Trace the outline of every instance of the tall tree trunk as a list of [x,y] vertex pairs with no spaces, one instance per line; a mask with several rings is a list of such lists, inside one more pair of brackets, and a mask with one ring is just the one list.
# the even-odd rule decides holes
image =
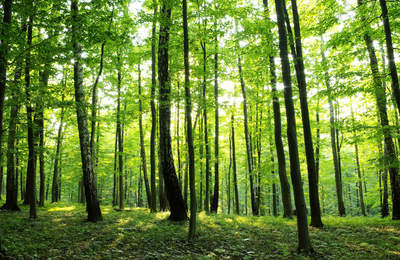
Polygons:
[[93,162],[91,154],[87,117],[87,113],[85,103],[82,66],[80,63],[82,50],[81,44],[78,39],[78,35],[80,35],[80,27],[78,15],[78,0],[72,0],[71,4],[72,22],[72,36],[74,63],[74,82],[75,96],[78,126],[81,154],[83,176],[88,216],[88,221],[94,222],[102,220],[102,216],[97,196],[97,189],[94,180]]
[[118,76],[117,74],[118,80],[118,90],[117,111],[117,122],[116,124],[118,140],[118,166],[119,194],[118,193],[119,199],[119,209],[122,210],[124,209],[124,200],[123,171],[123,142],[122,138],[121,117],[121,84],[122,80],[121,69],[122,66],[120,57],[120,53],[118,51],[118,58],[117,56],[118,62]]
[[279,38],[279,45],[282,69],[282,75],[284,86],[285,103],[287,115],[287,130],[289,150],[290,160],[291,177],[294,191],[294,196],[296,208],[298,235],[298,250],[307,254],[313,251],[308,231],[306,207],[303,188],[301,178],[300,167],[297,142],[296,123],[295,113],[292,94],[292,89],[290,69],[290,65],[288,57],[287,44],[287,36],[285,28],[284,15],[284,2],[281,0],[275,0],[276,6],[276,11],[278,20]]
[[[27,33],[27,42],[28,50],[25,59],[25,81],[26,103],[28,132],[27,136],[28,148],[28,155],[27,178],[27,196],[25,201],[29,203],[30,207],[30,212],[29,216],[34,219],[37,218],[36,205],[36,170],[35,135],[33,115],[34,111],[32,107],[31,94],[30,69],[31,71],[31,57],[30,48],[32,44],[33,15],[30,14],[28,22]],[[33,2],[29,4],[30,12],[33,12]]]
[[319,175],[320,157],[320,119],[319,112],[320,106],[319,101],[320,103],[319,96],[318,96],[316,112],[316,122],[317,126],[316,133],[316,137],[315,156],[315,171],[316,169],[317,182],[319,182]]
[[113,172],[113,198],[112,205],[115,206],[117,205],[117,197],[118,197],[117,193],[118,189],[117,174],[117,168],[118,154],[117,156],[118,150],[118,133],[116,129],[116,131],[114,145],[114,153]]
[[[0,92],[0,148],[2,148],[3,124],[3,115],[5,94],[7,79],[8,56],[9,50],[9,39],[11,35],[9,29],[11,26],[12,12],[12,8],[13,0],[4,0],[2,5],[3,13],[3,18],[0,30]],[[0,197],[3,183],[2,181],[3,177],[3,169],[2,164],[0,166],[1,170],[0,193]],[[9,193],[8,189],[13,187],[14,178],[9,181],[11,181],[10,186],[7,184],[7,194]],[[0,149],[0,162],[3,163],[3,149]],[[14,206],[12,204],[12,208],[16,207],[16,201]],[[9,178],[7,173],[7,183]],[[13,172],[11,177],[15,176]],[[13,197],[15,195],[9,194]],[[7,208],[8,206],[6,202]],[[1,251],[1,245],[0,248]]]
[[239,55],[238,60],[238,64],[239,74],[243,99],[244,126],[245,137],[246,143],[247,159],[248,167],[248,171],[250,187],[251,204],[252,210],[253,215],[255,216],[259,215],[259,210],[257,202],[256,203],[253,175],[253,163],[252,148],[248,126],[247,103],[246,88],[243,77],[242,72],[241,59]]
[[[203,140],[204,142],[203,135],[203,116],[200,116],[199,131],[199,159],[200,177],[200,181],[199,186],[200,184],[199,197],[199,211],[202,211],[203,209],[203,160],[204,156],[203,151]],[[201,103],[201,99],[199,103],[200,105]]]
[[[18,202],[18,167],[19,163],[18,158],[18,152],[17,148],[18,142],[18,138],[16,141],[18,116],[20,105],[20,98],[21,94],[20,91],[19,84],[22,74],[23,62],[21,58],[17,60],[15,75],[14,73],[13,89],[11,90],[11,94],[13,101],[11,108],[10,114],[8,131],[7,152],[7,163],[6,196],[6,203],[0,208],[3,210],[12,210],[19,211]],[[22,170],[21,173],[20,179],[21,193],[21,198],[23,198],[23,194],[22,187],[23,189]],[[25,21],[24,21],[21,29],[22,33],[26,33],[27,26]],[[0,169],[2,178],[3,172],[3,168],[1,164]],[[1,155],[0,162],[2,162],[3,158]],[[0,142],[0,148],[2,148],[2,142]],[[0,195],[1,191],[2,187],[0,187]],[[0,186],[3,186],[1,181]],[[0,133],[0,139],[2,136]]]
[[[383,201],[383,206],[381,210],[381,217],[383,218],[389,216],[389,212],[388,193],[388,183],[387,179],[388,173],[387,168],[385,167],[382,178],[383,186],[383,196],[382,203]],[[384,153],[388,153],[386,151],[386,144],[384,147]]]
[[185,205],[179,185],[174,165],[171,145],[170,124],[171,111],[170,110],[170,95],[171,89],[168,65],[169,58],[168,53],[169,33],[171,21],[171,7],[169,1],[164,0],[160,14],[163,21],[160,26],[160,32],[158,54],[158,73],[160,89],[159,92],[159,115],[160,137],[160,164],[164,179],[166,192],[171,211],[170,220],[175,221],[179,221],[187,219],[187,214]]
[[[17,119],[19,107],[19,101],[17,89],[15,89],[12,92],[12,96],[14,101],[11,107],[10,117],[9,120],[7,150],[7,176],[6,199],[6,203],[0,208],[3,210],[7,210],[18,211],[20,210],[17,204],[18,198],[18,184],[16,182],[18,171],[16,171],[14,156],[16,152],[15,142],[17,130]],[[19,83],[18,82],[21,75],[21,71],[20,70],[16,72],[14,83]],[[17,88],[17,84],[13,87]],[[22,179],[20,181],[22,184]]]
[[[39,206],[44,206],[45,196],[45,171],[44,166],[45,168],[44,161],[44,105],[42,104],[43,100],[41,100],[39,106],[38,116],[39,138],[39,163],[40,179]],[[44,70],[41,74],[41,81],[42,87],[40,95],[44,95],[44,90],[47,89],[48,85],[49,71],[48,64],[46,64]]]
[[[214,92],[215,114],[215,135],[214,154],[215,158],[214,169],[215,170],[214,177],[214,191],[213,198],[211,204],[211,212],[213,212],[217,213],[218,211],[219,189],[219,117],[218,112],[219,108],[218,101],[218,53],[217,44],[216,47],[214,57]],[[218,41],[216,38],[216,43],[218,43]]]
[[[52,203],[57,202],[59,199],[59,192],[60,194],[59,185],[59,163],[61,144],[61,139],[63,122],[64,112],[64,105],[62,104],[61,107],[60,118],[60,122],[58,130],[57,139],[56,152],[55,157],[53,174],[52,187],[52,200],[51,198]],[[63,104],[64,102],[64,95],[62,95],[62,102]]]
[[391,83],[392,90],[397,106],[399,112],[400,114],[400,92],[398,75],[395,61],[393,44],[392,41],[392,34],[388,15],[388,11],[387,7],[386,0],[379,0],[382,12],[382,17],[384,25],[386,45],[389,64],[390,73],[392,80],[392,85]]
[[151,49],[152,53],[152,62],[151,66],[152,74],[151,99],[150,106],[151,104],[151,118],[152,122],[151,126],[150,147],[150,160],[151,174],[150,178],[151,186],[151,212],[156,212],[157,208],[156,203],[156,161],[155,156],[156,142],[155,144],[157,125],[157,118],[155,102],[156,82],[156,28],[157,22],[156,18],[157,14],[157,5],[155,4],[153,16],[152,33],[152,43],[151,41],[152,47]]
[[139,101],[139,114],[140,112],[139,121],[140,137],[141,155],[142,165],[143,175],[145,186],[146,194],[148,205],[150,208],[152,204],[151,197],[151,193],[148,179],[147,174],[147,170],[146,155],[144,143],[143,127],[142,118],[143,111],[142,104],[142,99],[141,80],[141,76],[140,63],[138,66],[138,81]]
[[289,36],[292,55],[295,64],[296,76],[299,89],[300,105],[302,117],[304,139],[307,164],[309,187],[309,192],[311,215],[311,221],[310,225],[314,227],[324,227],[321,218],[317,177],[315,167],[315,163],[313,146],[309,115],[307,96],[307,89],[304,64],[303,59],[299,16],[297,9],[297,0],[291,0],[292,5],[293,21],[294,25],[295,39],[293,39],[292,30],[291,30],[289,18],[286,10],[286,21],[288,29],[288,36]]
[[[338,158],[336,138],[335,122],[333,102],[331,97],[331,93],[328,93],[328,98],[330,113],[330,134],[333,159],[335,175],[336,193],[337,195],[339,216],[345,216],[346,214],[343,198],[343,191],[339,159]],[[327,68],[327,64],[324,51],[322,46],[321,51],[322,61],[324,65],[325,72],[324,74],[326,87],[329,92],[331,91],[330,81]]]
[[229,164],[227,180],[227,213],[230,214],[231,208],[231,177],[232,159],[232,141],[231,132],[229,135]]
[[[381,78],[378,67],[377,59],[373,45],[372,39],[366,31],[364,34],[364,40],[368,51],[374,86],[377,105],[378,108],[380,121],[384,137],[385,149],[385,155],[389,169],[390,178],[392,193],[392,220],[400,219],[400,180],[399,180],[397,164],[398,164],[398,159],[395,153],[394,145],[389,127],[386,105],[386,95]],[[358,0],[359,8],[362,4],[362,0]],[[364,20],[364,17],[361,18]],[[390,64],[390,57],[389,62]]]
[[234,121],[234,115],[232,111],[231,120],[231,128],[232,148],[232,152],[233,174],[233,178],[235,197],[235,212],[238,216],[240,213],[239,194],[238,188],[237,171],[236,159],[235,140],[235,133],[234,128],[235,130]]
[[192,105],[190,90],[190,82],[189,59],[189,45],[187,13],[187,1],[183,0],[182,10],[183,22],[184,44],[184,59],[185,81],[184,87],[185,89],[185,108],[186,136],[189,164],[188,171],[189,169],[190,195],[190,212],[189,231],[188,235],[189,239],[194,239],[196,232],[196,221],[197,207],[196,194],[195,185],[196,187],[195,178],[195,162],[193,140],[192,115],[191,117]]
[[[277,154],[278,166],[278,171],[281,189],[283,209],[283,218],[290,218],[292,215],[292,206],[290,189],[290,185],[287,177],[286,170],[286,164],[283,144],[282,139],[282,128],[280,106],[278,95],[276,87],[276,78],[277,80],[276,70],[274,58],[271,54],[269,57],[270,81],[272,87],[273,101],[274,130],[274,134],[275,144]],[[269,22],[268,0],[263,0],[264,5],[264,9],[266,13],[267,19]],[[272,35],[269,30],[269,36],[271,42],[272,40]]]

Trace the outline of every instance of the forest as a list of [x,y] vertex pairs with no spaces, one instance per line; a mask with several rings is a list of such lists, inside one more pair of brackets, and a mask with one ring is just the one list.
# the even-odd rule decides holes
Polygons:
[[400,59],[400,2],[396,0],[249,0],[1,0],[0,55],[0,259],[329,259],[400,259],[400,92],[398,70]]

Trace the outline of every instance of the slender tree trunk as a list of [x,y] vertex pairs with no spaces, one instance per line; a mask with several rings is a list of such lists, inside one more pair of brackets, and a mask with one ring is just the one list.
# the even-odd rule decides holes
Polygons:
[[[9,29],[11,26],[12,12],[12,8],[13,0],[4,0],[2,5],[3,13],[3,18],[0,30],[0,93],[0,148],[2,148],[3,124],[3,115],[5,94],[7,79],[8,56],[9,50],[9,42],[11,34]],[[10,185],[8,185],[8,180],[9,178],[7,173],[7,195],[12,190],[8,191],[13,187],[14,179],[11,177],[14,177],[14,171],[12,174],[13,176],[10,175]],[[0,168],[1,168],[0,173],[1,173],[0,180],[0,198],[1,196],[3,181],[3,168],[1,163]],[[3,163],[3,149],[0,149],[0,162]],[[11,208],[15,208],[17,202],[13,202]],[[10,194],[11,195],[10,199],[15,200],[17,199],[13,198],[14,194]],[[5,206],[9,207],[6,201]],[[2,249],[0,244],[0,250]]]
[[[287,177],[286,170],[286,164],[283,144],[282,139],[282,128],[280,106],[278,95],[276,87],[276,70],[274,58],[271,54],[269,57],[270,80],[272,88],[273,100],[274,129],[275,146],[276,148],[278,164],[278,171],[281,189],[283,209],[283,218],[290,218],[292,215],[292,206],[290,189],[290,185]],[[267,20],[269,21],[268,0],[263,0],[264,5],[264,9],[266,13]],[[271,42],[272,40],[272,36],[269,30],[269,36]]]
[[151,104],[151,116],[152,120],[150,142],[150,160],[151,174],[150,178],[151,186],[151,212],[156,212],[157,208],[156,203],[156,161],[155,156],[156,142],[155,144],[157,125],[157,118],[155,102],[156,82],[156,28],[157,22],[156,18],[157,14],[157,4],[154,8],[152,30],[152,62],[151,66],[152,74],[151,99],[150,106]]
[[[199,186],[200,184],[199,199],[199,204],[198,202],[199,207],[199,211],[202,211],[203,209],[203,160],[204,156],[203,151],[203,140],[204,142],[203,135],[203,118],[204,117],[200,116],[199,133],[199,159],[200,177],[200,181]],[[200,102],[199,102],[200,104],[202,103]]]
[[83,84],[83,76],[82,65],[80,64],[82,49],[81,45],[78,39],[78,35],[80,35],[78,12],[78,0],[72,0],[71,4],[72,22],[72,36],[74,63],[74,83],[76,107],[81,154],[83,176],[88,216],[88,221],[94,222],[102,220],[102,216],[97,196],[97,190],[94,179],[93,164],[91,153],[86,109]]
[[[22,59],[18,59],[16,66],[16,70],[14,75],[13,88],[11,91],[13,102],[11,106],[8,131],[7,152],[7,163],[6,196],[6,203],[0,208],[3,210],[12,210],[19,211],[18,202],[18,167],[19,163],[18,158],[18,138],[16,141],[18,115],[20,106],[20,94],[19,85],[18,85],[22,75],[22,67],[23,69]],[[21,192],[21,199],[23,194],[22,187],[23,189],[22,170],[21,172],[20,180]],[[25,21],[23,22],[22,29],[22,33],[26,33],[27,26]],[[1,179],[3,175],[3,168],[1,164],[0,168],[1,172]],[[2,188],[2,181],[0,184],[0,195]],[[0,148],[3,148],[2,143],[0,140]],[[2,163],[3,157],[1,154],[0,160]],[[2,138],[2,134],[0,134],[0,138]]]
[[[18,198],[18,183],[16,183],[18,171],[16,171],[14,158],[15,152],[15,142],[17,130],[17,119],[19,107],[19,102],[17,92],[16,90],[13,90],[12,97],[13,95],[14,102],[12,105],[10,115],[8,132],[7,153],[7,172],[6,203],[0,208],[3,210],[19,211],[20,210],[17,204]],[[19,70],[19,76],[16,75],[15,78],[20,77],[21,72]],[[14,80],[14,83],[16,83],[20,80]],[[22,179],[20,181],[22,184]],[[13,87],[17,87],[16,85]]]
[[122,210],[124,209],[124,200],[123,171],[123,142],[122,138],[121,119],[121,84],[122,80],[121,69],[122,66],[120,58],[120,53],[118,53],[118,86],[118,90],[117,111],[117,122],[116,129],[117,127],[118,145],[118,174],[119,186],[118,184],[119,190],[119,209]]
[[230,133],[229,136],[229,164],[227,180],[227,205],[228,205],[227,209],[227,213],[230,214],[231,208],[231,177],[232,159],[232,138]]
[[296,128],[296,121],[292,93],[292,89],[290,69],[290,65],[288,57],[287,44],[287,36],[285,28],[284,15],[284,2],[281,0],[275,0],[276,6],[276,11],[278,20],[279,38],[279,45],[282,69],[282,76],[284,84],[284,89],[285,103],[287,115],[287,130],[289,149],[290,161],[291,177],[293,186],[297,217],[298,239],[298,249],[299,251],[307,254],[313,251],[308,231],[306,207],[303,188],[301,178],[298,150]]
[[164,0],[160,14],[163,21],[160,26],[160,32],[158,54],[158,73],[160,89],[159,98],[159,115],[160,137],[160,164],[165,184],[166,192],[171,211],[170,220],[175,221],[179,221],[187,219],[187,214],[185,205],[179,185],[174,165],[171,145],[170,124],[171,111],[170,110],[170,95],[171,89],[168,66],[169,59],[168,54],[169,33],[171,20],[171,7],[168,2],[169,1]]
[[382,12],[382,17],[384,25],[386,45],[389,64],[390,73],[392,80],[392,85],[391,83],[392,90],[397,106],[399,112],[400,114],[400,92],[398,75],[395,61],[393,44],[392,41],[392,34],[388,15],[388,11],[387,7],[386,0],[379,0]]
[[309,191],[311,215],[311,221],[310,225],[316,227],[324,227],[321,218],[318,190],[318,185],[316,172],[313,146],[309,115],[307,96],[307,89],[303,59],[299,16],[297,9],[297,0],[291,0],[295,35],[295,40],[293,37],[288,15],[286,10],[286,20],[292,55],[295,64],[296,76],[299,88],[300,105],[301,109],[302,118],[305,149],[307,164],[309,187]]
[[[44,108],[43,104],[40,104],[38,113],[39,113],[38,119],[39,125],[38,123],[39,129],[39,163],[40,179],[39,206],[44,206],[45,196],[45,181],[44,148]],[[46,67],[41,76],[41,81],[43,89],[42,88],[41,94],[43,94],[42,90],[47,89],[48,85],[49,72],[47,67]]]
[[[31,62],[31,57],[30,48],[32,45],[33,16],[34,15],[30,14],[28,22],[27,33],[27,42],[28,50],[25,59],[25,89],[27,101],[26,103],[28,131],[27,137],[28,147],[28,155],[27,178],[27,194],[26,199],[30,206],[30,212],[29,216],[33,219],[37,218],[36,205],[36,164],[35,141],[34,124],[33,115],[34,111],[32,107],[31,100],[31,82],[30,78]],[[29,6],[30,8],[30,12],[33,12],[33,2],[31,2]]]
[[[345,216],[346,214],[343,198],[343,191],[340,168],[340,163],[338,158],[336,138],[334,111],[333,103],[330,92],[328,98],[330,113],[330,131],[331,143],[333,158],[334,167],[335,175],[336,191],[338,203],[338,210],[340,216]],[[321,48],[322,61],[325,67],[325,82],[327,90],[331,91],[329,75],[328,74],[326,61],[325,54],[323,48]]]
[[116,129],[116,131],[114,145],[114,160],[113,165],[114,163],[113,172],[113,198],[112,205],[115,206],[117,205],[117,193],[118,189],[117,174],[117,163],[118,159],[117,155],[118,151],[118,133]]
[[235,140],[235,133],[234,128],[235,130],[234,120],[234,116],[232,111],[231,120],[231,128],[232,148],[232,163],[233,169],[232,167],[233,173],[234,192],[235,194],[235,212],[238,216],[240,213],[239,194],[238,188],[237,171],[236,159]]
[[140,137],[141,155],[142,165],[144,184],[145,182],[145,186],[147,201],[150,208],[152,204],[151,197],[151,193],[148,179],[147,174],[147,169],[146,156],[144,142],[143,128],[142,117],[143,111],[142,104],[142,100],[141,79],[141,74],[140,65],[138,65],[138,81],[139,101],[139,114],[140,112],[139,121]]
[[185,108],[186,136],[189,164],[188,171],[189,169],[190,195],[190,211],[189,232],[188,236],[189,240],[194,238],[196,233],[196,221],[197,207],[196,194],[195,185],[196,187],[195,178],[195,162],[193,140],[192,115],[191,117],[192,105],[190,90],[190,82],[189,59],[189,45],[187,13],[187,1],[183,0],[182,14],[183,18],[184,47],[184,51],[185,83]]
[[319,182],[319,175],[320,157],[320,119],[319,112],[320,106],[319,101],[320,103],[319,96],[317,101],[316,116],[316,122],[317,126],[316,133],[316,137],[315,156],[315,168],[316,170],[317,182]]
[[[383,186],[383,197],[382,202],[383,200],[383,206],[381,212],[382,219],[383,218],[389,216],[389,212],[388,193],[388,172],[386,167],[385,167],[382,178]],[[386,144],[384,147],[384,153],[388,153],[386,151]]]
[[[215,170],[214,177],[214,193],[213,198],[211,204],[211,212],[213,212],[217,213],[218,211],[219,189],[219,116],[218,112],[219,108],[218,101],[218,53],[217,44],[214,57],[214,92],[215,114],[215,140],[214,149],[215,155],[214,153],[215,158],[214,169]],[[216,43],[218,43],[218,41],[216,38]]]
[[[58,130],[57,139],[56,152],[55,156],[54,167],[52,185],[52,203],[57,202],[59,199],[59,195],[60,191],[59,190],[59,157],[61,146],[61,139],[63,122],[64,112],[64,106],[62,105],[61,107],[60,118],[60,122]],[[62,102],[63,104],[64,98],[64,94],[62,97]]]

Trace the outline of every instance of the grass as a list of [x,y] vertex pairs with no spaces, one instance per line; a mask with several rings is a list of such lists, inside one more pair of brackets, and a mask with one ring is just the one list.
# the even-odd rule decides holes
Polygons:
[[[270,217],[251,217],[228,215],[207,215],[203,212],[199,213],[197,239],[192,242],[187,242],[187,223],[174,224],[167,220],[168,213],[150,214],[147,209],[134,208],[127,211],[115,211],[109,206],[102,206],[104,221],[97,223],[84,222],[86,215],[84,206],[69,203],[56,203],[39,209],[37,220],[28,220],[28,207],[22,206],[22,212],[0,212],[0,229],[4,249],[11,259],[177,259],[299,259],[303,259],[301,255],[296,255],[297,239],[295,220]],[[316,254],[310,258],[338,259],[380,259],[387,258],[400,259],[400,222],[372,217],[349,217],[343,218],[329,216],[322,218],[326,228],[321,229],[309,228]]]

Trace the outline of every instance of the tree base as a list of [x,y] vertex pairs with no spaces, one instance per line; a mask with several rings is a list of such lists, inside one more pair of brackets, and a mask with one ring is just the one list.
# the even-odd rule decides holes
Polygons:
[[13,211],[20,211],[20,207],[19,209],[18,205],[11,205],[6,203],[6,204],[3,205],[0,209],[0,210]]

